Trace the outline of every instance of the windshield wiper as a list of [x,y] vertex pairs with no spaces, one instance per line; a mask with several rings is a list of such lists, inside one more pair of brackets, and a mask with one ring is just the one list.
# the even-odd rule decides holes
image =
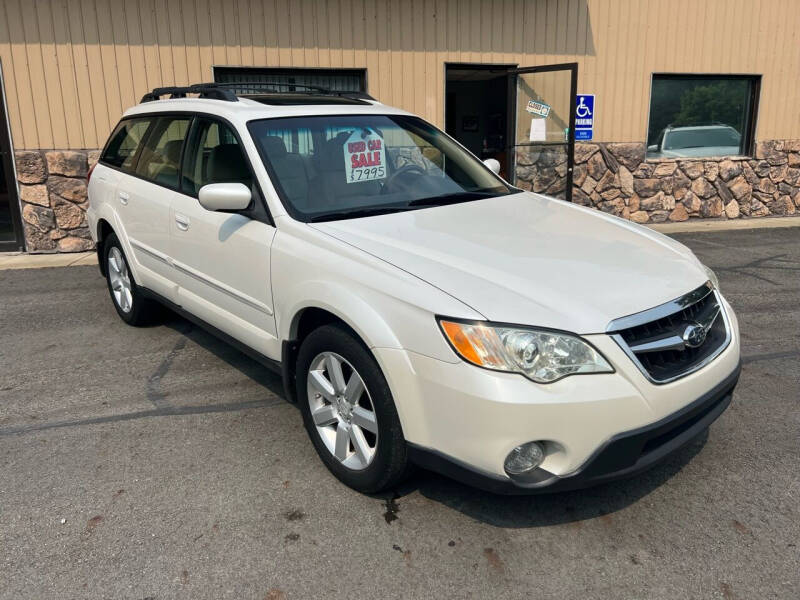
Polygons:
[[459,192],[455,193],[418,199],[410,201],[407,206],[411,207],[418,206],[433,206],[449,204],[492,197],[496,196],[501,194],[494,192]]
[[379,206],[358,208],[350,210],[323,214],[312,217],[309,222],[321,222],[373,216],[411,210],[417,207],[444,205],[492,197],[502,194],[495,192],[459,192],[457,193],[449,194],[414,200],[403,206]]
[[394,213],[408,210],[407,206],[378,206],[376,207],[367,207],[344,211],[323,214],[312,217],[309,222],[320,222],[340,220]]

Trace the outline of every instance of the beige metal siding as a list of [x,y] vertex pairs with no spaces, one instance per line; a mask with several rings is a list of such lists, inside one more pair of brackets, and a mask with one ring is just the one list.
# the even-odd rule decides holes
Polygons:
[[800,36],[800,7],[795,0],[169,0],[0,0],[0,59],[4,67],[12,132],[16,148],[97,148],[123,111],[153,87],[212,79],[212,65],[368,68],[369,91],[381,100],[415,112],[442,126],[444,118],[444,63],[449,62],[511,63],[523,66],[578,61],[580,92],[597,94],[596,138],[605,141],[644,141],[652,72],[742,73],[763,75],[757,134],[758,139],[800,138]]

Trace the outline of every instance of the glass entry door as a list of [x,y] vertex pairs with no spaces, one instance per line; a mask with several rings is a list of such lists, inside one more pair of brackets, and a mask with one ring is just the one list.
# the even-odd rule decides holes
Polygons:
[[516,69],[509,72],[509,135],[512,166],[510,170],[510,182],[518,187],[569,201],[572,197],[572,175],[574,160],[574,139],[575,105],[577,81],[577,63],[569,63]]
[[22,227],[19,210],[14,173],[13,157],[11,151],[10,139],[6,117],[2,81],[2,73],[0,69],[0,251],[17,251],[23,249],[22,232]]

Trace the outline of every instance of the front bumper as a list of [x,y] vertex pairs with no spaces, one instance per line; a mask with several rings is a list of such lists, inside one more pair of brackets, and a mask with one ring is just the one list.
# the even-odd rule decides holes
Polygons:
[[410,459],[420,466],[435,471],[472,486],[495,493],[512,494],[555,492],[588,487],[615,480],[630,477],[647,470],[679,450],[710,426],[730,404],[733,392],[738,380],[741,368],[740,363],[731,374],[715,388],[682,409],[653,424],[616,435],[603,446],[578,470],[566,476],[559,476],[540,468],[523,479],[512,479],[479,470],[438,452],[409,444]]
[[[675,450],[718,417],[727,406],[740,369],[740,344],[737,318],[723,298],[724,308],[730,321],[731,338],[727,347],[708,365],[677,380],[661,385],[654,384],[639,370],[611,336],[604,334],[585,336],[604,355],[615,369],[614,373],[571,376],[547,385],[536,384],[519,375],[481,369],[454,357],[451,363],[401,349],[372,348],[392,390],[405,437],[414,460],[434,470],[442,471],[480,487],[510,492],[567,489],[631,475],[646,468]],[[515,446],[534,440],[546,443],[546,457],[535,476],[524,481],[510,479],[503,469],[504,459]]]

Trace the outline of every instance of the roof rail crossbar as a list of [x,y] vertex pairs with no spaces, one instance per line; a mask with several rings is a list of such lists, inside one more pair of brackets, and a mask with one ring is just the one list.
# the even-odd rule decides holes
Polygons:
[[378,101],[374,97],[365,92],[357,91],[340,91],[336,92],[332,92],[336,95],[347,98],[358,99]]
[[222,88],[217,83],[201,83],[188,86],[175,86],[155,88],[150,92],[144,95],[141,100],[142,103],[152,101],[159,100],[161,96],[169,95],[172,98],[185,98],[187,94],[197,94],[201,98],[215,99],[234,102],[239,101],[237,97],[232,91]]
[[[156,88],[144,95],[141,99],[141,103],[158,100],[167,95],[171,98],[185,98],[187,94],[197,94],[201,98],[215,99],[234,102],[238,100],[236,93],[228,88],[251,88],[245,94],[253,94],[261,92],[280,93],[303,93],[335,96],[354,99],[376,100],[371,96],[364,92],[354,90],[350,91],[333,90],[319,86],[295,83],[264,81],[254,81],[250,82],[246,82],[206,83],[200,83],[187,86],[173,86]],[[275,92],[275,88],[287,88],[285,87],[296,88],[283,92]],[[306,92],[295,89],[300,88]]]

